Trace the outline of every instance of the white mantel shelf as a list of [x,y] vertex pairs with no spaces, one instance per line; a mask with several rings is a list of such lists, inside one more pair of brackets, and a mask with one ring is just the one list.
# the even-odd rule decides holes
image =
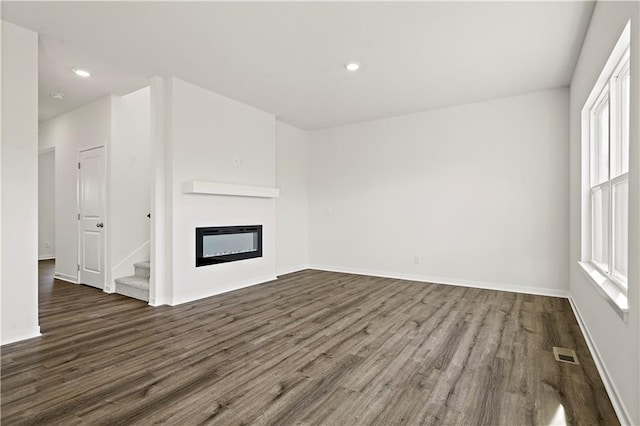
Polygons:
[[240,185],[214,182],[196,181],[188,181],[183,184],[183,192],[189,194],[227,195],[230,196],[255,197],[260,198],[279,198],[280,192],[278,188],[255,186]]

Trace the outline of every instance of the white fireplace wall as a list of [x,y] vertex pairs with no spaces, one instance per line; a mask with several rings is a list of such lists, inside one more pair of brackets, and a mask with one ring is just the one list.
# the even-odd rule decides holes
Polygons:
[[[275,279],[275,200],[244,197],[186,194],[181,194],[180,209],[174,211],[174,254],[173,303],[178,304],[198,299]],[[263,224],[263,256],[259,258],[249,259],[225,263],[195,267],[195,227],[239,225],[252,225]]]
[[[276,268],[276,250],[275,199],[265,198],[184,193],[183,184],[191,180],[268,187],[276,186],[276,167],[275,116],[172,77],[167,81],[168,111],[167,141],[169,156],[167,166],[171,184],[169,210],[172,246],[167,260],[172,262],[170,284],[173,290],[172,304],[178,304],[274,279]],[[210,226],[253,225],[263,224],[263,257],[195,268],[195,228]]]

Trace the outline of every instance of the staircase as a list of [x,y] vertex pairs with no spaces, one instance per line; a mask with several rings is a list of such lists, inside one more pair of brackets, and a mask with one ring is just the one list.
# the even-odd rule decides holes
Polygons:
[[123,295],[145,301],[149,302],[149,288],[150,266],[150,261],[140,262],[134,264],[135,274],[131,276],[120,277],[115,279],[115,292]]

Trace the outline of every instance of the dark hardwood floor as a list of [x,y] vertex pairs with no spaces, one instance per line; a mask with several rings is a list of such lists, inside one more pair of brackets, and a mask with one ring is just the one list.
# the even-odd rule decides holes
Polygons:
[[[175,307],[150,308],[144,302],[52,279],[53,262],[41,262],[40,297],[40,324],[44,336],[2,347],[1,388],[2,424],[147,424],[161,422],[178,425],[223,424],[264,424],[387,425],[404,424],[519,425],[539,424],[613,425],[619,424],[567,300],[563,299],[326,272],[306,271],[283,276],[279,280]],[[580,365],[555,362],[552,352],[553,345],[577,350]]]

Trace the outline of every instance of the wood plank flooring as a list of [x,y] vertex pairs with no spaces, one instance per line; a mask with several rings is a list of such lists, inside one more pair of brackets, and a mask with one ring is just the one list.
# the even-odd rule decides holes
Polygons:
[[[52,279],[53,262],[41,262],[40,305],[41,337],[3,347],[1,369],[1,424],[81,424],[102,425],[163,423],[186,425],[220,424],[381,425],[545,425],[554,424],[609,425],[619,424],[569,305],[564,299],[317,271],[304,271],[284,276],[279,280],[175,307],[150,308],[144,302]],[[581,365],[555,362],[552,352],[553,345],[575,349]]]

